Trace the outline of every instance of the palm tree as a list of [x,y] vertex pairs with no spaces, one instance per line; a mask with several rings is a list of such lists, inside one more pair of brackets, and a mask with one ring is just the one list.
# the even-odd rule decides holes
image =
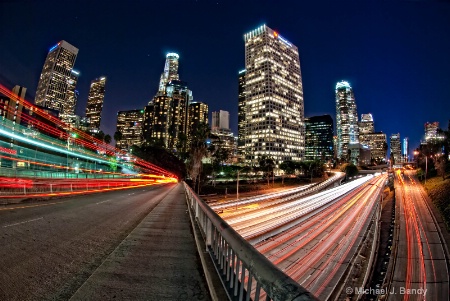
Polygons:
[[[210,129],[207,123],[198,123],[193,126],[190,133],[191,140],[190,145],[189,152],[189,156],[187,164],[187,171],[189,175],[193,182],[193,188],[195,189],[197,183],[200,184],[198,178],[200,175],[202,168],[202,159],[206,156],[207,152],[207,145],[206,140],[210,134]],[[198,187],[197,192],[198,194],[200,187]]]

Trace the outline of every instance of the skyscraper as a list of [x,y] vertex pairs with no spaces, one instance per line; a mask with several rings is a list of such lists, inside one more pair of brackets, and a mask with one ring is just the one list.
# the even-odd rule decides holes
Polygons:
[[212,112],[211,132],[212,131],[225,130],[229,130],[229,112],[227,111],[219,110],[221,111]]
[[304,155],[304,111],[303,92],[298,48],[275,31],[264,25],[244,35],[245,45],[245,65],[246,69],[245,80],[245,124],[244,145],[246,156],[246,162],[251,162],[264,155],[273,158],[276,164],[289,160],[300,161]]
[[179,55],[176,53],[168,53],[166,56],[165,66],[164,67],[164,71],[161,75],[160,80],[158,92],[158,96],[159,95],[165,92],[166,86],[171,80],[179,80],[178,69],[178,65]]
[[332,159],[334,155],[333,146],[333,121],[330,115],[324,115],[322,116],[316,116],[305,118],[306,131],[305,134],[305,160],[319,160],[328,161]]
[[158,93],[149,103],[145,108],[144,135],[146,142],[153,142],[158,139],[167,149],[176,150],[180,140],[183,141],[187,138],[189,127],[188,123],[189,103],[193,100],[192,91],[187,88],[187,83],[179,80],[178,69],[178,54],[174,53],[169,53],[166,57],[164,72],[162,73]]
[[401,159],[401,147],[400,134],[398,133],[396,134],[392,134],[390,138],[390,150],[393,156],[395,162],[393,163],[395,164],[399,164],[402,162]]
[[89,118],[89,131],[92,133],[96,133],[100,131],[101,115],[104,101],[105,91],[106,77],[101,77],[91,81],[90,89],[86,109],[86,117]]
[[189,130],[192,129],[195,125],[200,123],[204,123],[208,124],[208,106],[206,103],[200,102],[193,102],[189,104],[189,116],[188,118]]
[[337,83],[335,91],[336,111],[336,124],[338,145],[337,146],[337,155],[339,159],[349,159],[348,152],[349,148],[349,144],[355,144],[359,143],[358,118],[356,105],[353,90],[349,83],[345,81],[342,81]]
[[359,135],[365,134],[374,133],[374,123],[373,119],[372,114],[368,113],[370,114],[361,114],[361,120],[359,123]]
[[369,146],[370,150],[371,158],[373,160],[378,164],[385,162],[386,158],[387,151],[386,134],[379,132],[375,132],[374,120],[372,114],[361,114],[361,121],[357,124],[359,124],[359,140],[362,145]]
[[245,79],[246,69],[239,71],[239,77],[238,84],[239,82],[238,91],[239,94],[238,99],[238,151],[240,156],[243,157],[245,152],[245,147],[244,149],[245,141],[245,123],[246,125],[245,116]]
[[403,147],[402,156],[403,162],[408,162],[409,145],[409,141],[408,137],[407,137],[403,139]]
[[78,49],[64,40],[62,40],[50,49],[46,59],[44,65],[38,84],[35,100],[36,105],[39,105],[51,109],[58,110],[60,114],[74,115],[76,102],[75,91],[75,86],[78,76],[78,72],[73,72],[73,68],[78,53]]
[[131,146],[136,145],[141,145],[143,135],[142,131],[143,127],[142,126],[144,114],[144,110],[130,110],[128,111],[119,111],[117,114],[117,125],[116,130],[122,134],[122,138],[120,141],[116,141],[116,147],[123,149],[129,150]]

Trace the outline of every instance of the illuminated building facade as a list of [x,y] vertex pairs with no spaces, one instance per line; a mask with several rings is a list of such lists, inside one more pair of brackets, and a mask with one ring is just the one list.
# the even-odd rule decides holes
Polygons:
[[221,129],[228,130],[230,129],[229,124],[229,112],[227,111],[219,110],[221,111],[212,112],[211,131],[216,131]]
[[361,114],[361,120],[359,123],[359,134],[360,138],[362,136],[360,135],[373,133],[375,132],[374,127],[374,123],[372,114],[368,113],[370,114]]
[[244,35],[245,47],[245,104],[244,108],[245,116],[244,146],[245,160],[248,164],[264,155],[273,158],[276,164],[289,160],[298,161],[302,160],[304,156],[304,107],[302,81],[300,69],[299,53],[297,47],[288,41],[276,32],[264,25]]
[[400,134],[398,133],[396,134],[392,134],[390,138],[390,150],[394,158],[395,162],[395,164],[401,163],[402,162],[401,149],[401,145]]
[[201,123],[205,123],[208,124],[208,106],[206,103],[200,102],[193,102],[189,104],[189,115],[188,113],[189,132],[196,125]]
[[439,122],[431,122],[433,123],[428,122],[426,123],[425,124],[425,141],[428,142],[437,141],[441,141],[445,139],[445,137],[440,128],[439,127]]
[[[13,98],[4,98],[0,105],[0,115],[7,119],[12,121],[16,124],[21,124],[22,122],[21,118],[23,111],[23,107],[22,103]],[[27,88],[16,85],[12,90],[12,93],[22,99],[25,99],[26,92]]]
[[175,53],[167,53],[164,71],[161,76],[159,87],[157,95],[153,98],[145,108],[144,133],[145,142],[151,143],[157,141],[162,144],[165,148],[176,151],[180,147],[180,142],[184,143],[185,139],[188,136],[189,126],[188,116],[189,112],[189,103],[193,101],[192,91],[188,89],[187,83],[179,80],[178,69],[178,62],[179,56]]
[[179,56],[177,53],[169,53],[166,55],[166,59],[164,68],[164,72],[161,74],[159,86],[157,95],[163,95],[166,89],[166,86],[170,81],[175,80],[179,80],[178,70],[178,66]]
[[409,160],[408,156],[409,150],[409,140],[407,137],[403,139],[402,156],[402,158],[403,162],[408,162]]
[[132,145],[141,145],[143,140],[143,128],[144,110],[131,110],[127,111],[119,111],[117,114],[117,125],[116,130],[122,134],[122,139],[116,143],[116,147],[122,149],[129,150]]
[[238,86],[238,147],[242,153],[244,148],[245,142],[245,129],[246,125],[245,104],[245,98],[246,80],[245,82],[246,69],[239,71]]
[[[349,144],[359,144],[358,118],[357,111],[353,90],[349,83],[345,81],[342,81],[337,83],[335,91],[336,111],[336,125],[338,141],[337,150],[337,157],[340,159],[349,160],[348,156]],[[355,154],[351,154],[353,157]]]
[[89,132],[96,133],[100,131],[101,116],[104,100],[105,93],[106,77],[101,77],[91,81],[90,89],[86,109],[86,117],[89,118]]
[[72,70],[78,53],[78,49],[67,42],[63,40],[51,48],[50,49],[46,59],[44,65],[39,81],[36,93],[35,101],[36,105],[59,111],[60,114],[73,115],[75,114],[76,97],[75,88],[79,73]]
[[385,133],[379,132],[374,133],[360,134],[359,138],[362,145],[369,146],[372,159],[376,161],[377,163],[381,163],[386,161],[387,153],[387,138]]
[[306,128],[305,135],[305,160],[309,161],[318,160],[326,161],[330,161],[334,158],[333,141],[333,129],[334,127],[332,117],[329,115],[324,115],[322,116],[316,116],[305,118],[305,124]]

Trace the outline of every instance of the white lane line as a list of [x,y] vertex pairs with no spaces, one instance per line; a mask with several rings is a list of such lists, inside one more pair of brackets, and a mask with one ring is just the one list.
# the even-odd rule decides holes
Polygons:
[[8,225],[3,226],[3,228],[14,226],[26,223],[35,221],[43,219],[43,217],[39,217],[41,218],[38,218],[26,221],[21,222]]
[[104,201],[98,202],[95,204],[99,204],[104,203],[109,201],[111,200],[106,200]]

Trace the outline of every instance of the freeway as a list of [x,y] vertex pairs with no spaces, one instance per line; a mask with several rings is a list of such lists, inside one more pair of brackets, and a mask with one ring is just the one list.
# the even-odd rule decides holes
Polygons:
[[162,186],[154,186],[90,195],[70,197],[45,202],[0,206],[0,300],[41,300],[45,299],[60,300],[69,299],[73,294],[90,276],[139,223],[173,190],[176,184],[169,184]]
[[364,177],[344,185],[309,196],[298,198],[283,197],[274,201],[265,199],[261,204],[258,200],[252,205],[249,201],[239,209],[225,211],[220,213],[232,227],[282,270],[321,300],[328,299],[345,276],[345,271],[357,254],[360,246],[365,238],[365,234],[379,205],[378,200],[387,178],[386,174],[373,177]]
[[432,214],[428,205],[429,200],[423,188],[411,172],[402,175],[398,171],[395,181],[397,205],[399,224],[399,234],[395,259],[395,264],[389,291],[392,292],[387,300],[449,300],[449,273],[444,251],[444,246]]

